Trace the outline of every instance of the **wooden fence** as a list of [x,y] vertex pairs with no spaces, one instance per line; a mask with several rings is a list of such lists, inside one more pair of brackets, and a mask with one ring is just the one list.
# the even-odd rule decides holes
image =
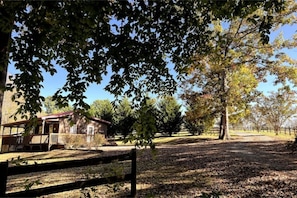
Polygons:
[[[1,172],[0,177],[0,197],[33,197],[45,195],[77,189],[105,184],[107,184],[125,181],[131,181],[131,192],[130,196],[135,198],[136,192],[136,150],[132,149],[130,153],[113,156],[93,158],[81,160],[75,160],[59,162],[39,164],[20,166],[8,167],[8,162],[4,162],[0,163],[0,168]],[[107,164],[116,161],[124,161],[131,160],[131,173],[123,175],[123,177],[113,176],[102,178],[96,178],[80,181],[73,182],[54,186],[50,186],[36,189],[31,189],[23,191],[16,192],[6,193],[6,189],[7,181],[8,176],[16,175],[34,172],[48,171],[53,170],[70,168],[102,164]]]
[[[295,127],[281,127],[279,131],[278,130],[278,134],[282,134],[296,136],[297,134],[297,128]],[[270,127],[271,128],[267,127],[263,127],[259,130],[258,130],[254,128],[249,129],[255,132],[266,132],[275,133],[274,129]]]

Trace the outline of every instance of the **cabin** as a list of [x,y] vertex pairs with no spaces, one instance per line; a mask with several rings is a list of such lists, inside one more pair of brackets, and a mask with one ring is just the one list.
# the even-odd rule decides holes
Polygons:
[[30,124],[29,120],[25,120],[2,124],[2,132],[0,144],[1,152],[20,151],[30,151],[34,150],[39,151],[45,151],[50,150],[56,148],[62,148],[72,139],[80,139],[81,144],[89,144],[94,143],[96,134],[101,134],[101,136],[106,137],[107,135],[107,128],[111,123],[107,121],[97,118],[93,117],[88,117],[79,113],[72,111],[68,111],[70,112],[66,112],[42,116],[37,118],[37,123],[33,129],[27,134],[24,133],[26,127]]

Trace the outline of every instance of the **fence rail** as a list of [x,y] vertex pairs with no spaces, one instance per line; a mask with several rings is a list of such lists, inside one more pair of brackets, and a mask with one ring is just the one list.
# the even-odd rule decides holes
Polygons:
[[[0,197],[26,197],[39,196],[71,190],[94,186],[99,185],[124,181],[131,181],[131,192],[130,196],[135,198],[136,192],[136,150],[132,149],[130,153],[113,156],[93,158],[81,160],[73,160],[69,161],[59,162],[40,164],[21,166],[8,167],[8,162],[4,162],[0,163],[0,168],[1,172],[0,179]],[[41,188],[9,193],[6,193],[7,176],[9,176],[35,172],[48,171],[53,170],[70,168],[101,164],[107,164],[112,162],[116,160],[119,161],[124,161],[131,160],[131,172],[121,177],[114,176],[102,178],[96,178],[68,183],[54,186],[50,186]]]
[[[281,127],[277,132],[278,134],[282,134],[296,136],[297,134],[297,127]],[[252,127],[250,128],[243,129],[239,128],[239,130],[244,130],[258,132],[265,132],[276,133],[276,132],[273,128],[269,127],[263,127],[259,129]],[[236,127],[235,130],[237,129]]]

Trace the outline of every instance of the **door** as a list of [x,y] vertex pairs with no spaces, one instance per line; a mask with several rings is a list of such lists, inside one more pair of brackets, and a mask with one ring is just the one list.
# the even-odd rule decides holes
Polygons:
[[88,125],[87,128],[87,142],[89,143],[93,141],[94,139],[94,126]]

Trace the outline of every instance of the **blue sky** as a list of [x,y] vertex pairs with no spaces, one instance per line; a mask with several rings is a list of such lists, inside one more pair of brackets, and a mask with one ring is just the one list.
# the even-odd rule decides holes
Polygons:
[[[44,82],[43,83],[44,88],[41,90],[41,94],[46,97],[47,96],[51,96],[60,88],[65,84],[67,72],[63,69],[58,66],[56,68],[58,72],[53,76],[43,71]],[[86,103],[91,104],[94,100],[101,99],[108,99],[112,101],[116,98],[108,92],[103,89],[108,84],[110,77],[109,75],[103,77],[104,79],[100,85],[94,84],[90,85],[84,95],[87,97]],[[273,86],[273,77],[269,77],[267,83],[260,83],[258,90],[266,92],[271,91],[276,91],[277,87]],[[293,26],[285,26],[282,30],[285,38],[291,38],[293,34],[297,33],[297,25]],[[297,57],[297,48],[293,48],[295,49],[286,50],[286,53],[292,57]],[[14,74],[18,72],[15,69],[13,64],[10,64],[8,70],[9,74]],[[271,38],[272,40],[279,31],[271,34]]]
[[[297,33],[297,25],[292,25],[294,26],[289,25],[285,25],[285,26],[278,30],[279,31],[273,32],[271,34],[270,39],[274,39],[280,32],[282,32],[285,39],[288,39],[292,38],[293,35]],[[279,85],[275,86],[274,87],[273,82],[275,78],[276,77],[270,76],[267,77],[267,82],[265,83],[260,83],[258,87],[259,90],[264,92],[265,93],[266,93],[270,91],[277,91],[277,89],[281,86]],[[284,52],[291,57],[295,59],[297,58],[297,49],[296,47],[292,49],[285,49]],[[295,87],[294,89],[296,89]]]

